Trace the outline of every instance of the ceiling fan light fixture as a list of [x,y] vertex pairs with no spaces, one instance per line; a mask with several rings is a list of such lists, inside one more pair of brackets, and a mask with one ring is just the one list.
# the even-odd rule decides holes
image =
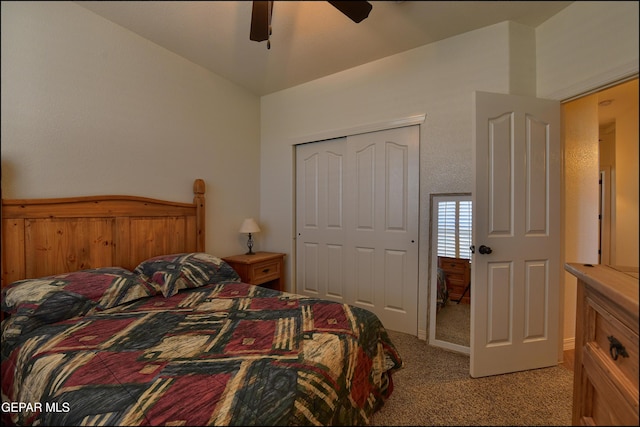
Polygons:
[[352,20],[353,22],[358,23],[362,21],[369,16],[372,9],[372,5],[367,1],[327,1],[332,5]]
[[273,8],[273,1],[252,1],[252,11],[250,33],[250,40],[255,41],[267,41],[267,48],[270,48],[270,42],[269,38],[272,33],[271,25]]
[[[259,42],[267,40],[267,49],[270,49],[270,36],[272,33],[272,26],[271,26],[274,1],[254,1],[252,3],[252,11],[250,33],[250,40]],[[368,1],[360,0],[354,1],[327,1],[333,6],[353,21],[353,22],[358,23],[368,17],[373,7]]]

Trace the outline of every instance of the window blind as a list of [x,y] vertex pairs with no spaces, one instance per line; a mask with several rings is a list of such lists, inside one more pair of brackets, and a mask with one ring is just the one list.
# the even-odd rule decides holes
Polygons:
[[437,252],[438,256],[442,256],[458,258],[471,259],[471,253],[470,249],[472,236],[472,210],[471,201],[465,200],[450,200],[446,201],[439,201],[437,210],[438,232],[438,243]]

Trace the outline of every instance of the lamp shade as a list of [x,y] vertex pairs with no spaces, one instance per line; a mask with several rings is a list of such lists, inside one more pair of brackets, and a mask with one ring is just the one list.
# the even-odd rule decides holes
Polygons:
[[248,218],[243,221],[239,231],[241,233],[255,233],[260,232],[260,229],[258,225],[253,218]]

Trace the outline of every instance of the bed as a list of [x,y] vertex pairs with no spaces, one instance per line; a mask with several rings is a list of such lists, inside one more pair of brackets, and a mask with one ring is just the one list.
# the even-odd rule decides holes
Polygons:
[[243,283],[237,273],[221,258],[204,250],[205,185],[202,180],[194,181],[194,203],[178,203],[133,196],[96,196],[58,199],[2,200],[2,422],[6,425],[365,425],[393,392],[392,374],[404,364],[378,317],[359,307],[278,291]]

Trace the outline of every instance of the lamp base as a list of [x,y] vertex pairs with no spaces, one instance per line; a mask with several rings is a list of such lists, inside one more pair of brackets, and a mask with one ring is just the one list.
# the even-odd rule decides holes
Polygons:
[[249,249],[249,251],[244,254],[248,255],[255,255],[255,252],[252,251],[253,243],[253,239],[251,233],[248,233],[248,238],[247,245]]

